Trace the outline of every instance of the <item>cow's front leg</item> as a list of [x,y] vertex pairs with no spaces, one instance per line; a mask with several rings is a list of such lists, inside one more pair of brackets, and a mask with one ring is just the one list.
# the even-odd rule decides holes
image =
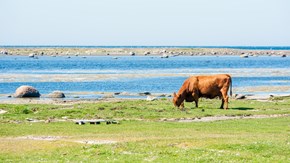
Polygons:
[[180,110],[184,110],[184,102],[182,102],[180,106],[179,105]]
[[198,107],[198,98],[199,100],[198,96],[194,96],[194,99],[195,103],[197,109]]
[[222,102],[220,108],[221,109],[225,108],[224,107],[224,100],[222,96],[221,100],[222,98]]

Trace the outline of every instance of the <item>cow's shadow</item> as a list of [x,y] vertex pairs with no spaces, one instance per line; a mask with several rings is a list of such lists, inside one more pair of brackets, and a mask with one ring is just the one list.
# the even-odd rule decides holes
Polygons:
[[231,108],[229,109],[236,110],[254,110],[254,108],[244,107],[234,107],[236,108]]

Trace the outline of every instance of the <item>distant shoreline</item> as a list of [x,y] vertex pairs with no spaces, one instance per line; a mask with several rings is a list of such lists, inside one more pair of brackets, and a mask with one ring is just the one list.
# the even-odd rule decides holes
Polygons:
[[170,46],[172,45],[164,46],[151,46],[153,45],[147,46],[102,46],[98,46],[90,45],[86,46],[72,45],[0,45],[0,48],[98,48],[109,48],[107,49],[116,48],[125,48],[138,49],[142,48],[147,49],[158,49],[162,48],[169,49],[232,49],[251,50],[290,50],[290,46]]
[[107,55],[116,56],[164,56],[166,57],[183,55],[188,56],[222,56],[226,55],[241,56],[261,56],[265,55],[270,56],[283,56],[285,57],[290,55],[290,46],[280,47],[265,47],[252,46],[239,47],[230,47],[225,46],[217,47],[214,46],[210,47],[202,47],[198,46],[194,47],[186,46],[146,46],[142,47],[138,46],[0,46],[0,56],[3,55],[37,56],[109,56]]

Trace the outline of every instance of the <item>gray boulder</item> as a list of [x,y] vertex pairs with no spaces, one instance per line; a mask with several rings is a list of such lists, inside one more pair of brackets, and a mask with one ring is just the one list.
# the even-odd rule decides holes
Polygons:
[[18,98],[31,97],[40,97],[40,95],[39,91],[35,89],[35,88],[31,86],[23,85],[16,89],[14,96],[14,97]]
[[115,92],[114,95],[120,95],[122,93],[120,92]]
[[148,51],[143,53],[145,54],[143,55],[149,55],[151,53]]
[[236,94],[235,97],[235,99],[245,99],[247,97],[244,95],[240,94]]
[[151,95],[151,93],[149,92],[143,92],[138,94],[141,96]]
[[54,91],[47,96],[50,98],[65,98],[65,94],[63,92],[59,91]]

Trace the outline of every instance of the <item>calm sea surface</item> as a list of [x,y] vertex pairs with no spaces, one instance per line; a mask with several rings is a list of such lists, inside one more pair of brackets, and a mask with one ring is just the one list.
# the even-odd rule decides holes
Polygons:
[[213,56],[185,56],[171,57],[166,59],[158,57],[144,56],[138,56],[130,57],[126,56],[115,59],[111,56],[89,56],[85,58],[81,57],[54,57],[42,56],[37,59],[29,58],[25,56],[2,56],[0,58],[0,94],[12,94],[20,85],[30,85],[36,87],[42,94],[46,94],[56,90],[60,90],[66,93],[83,92],[130,92],[135,93],[147,91],[154,93],[171,93],[178,90],[185,79],[191,75],[227,73],[232,75],[233,79],[233,83],[234,93],[252,93],[257,94],[270,93],[285,94],[290,93],[290,57],[282,58],[283,57],[265,56],[259,57],[241,58],[237,56],[223,56],[219,57]]

